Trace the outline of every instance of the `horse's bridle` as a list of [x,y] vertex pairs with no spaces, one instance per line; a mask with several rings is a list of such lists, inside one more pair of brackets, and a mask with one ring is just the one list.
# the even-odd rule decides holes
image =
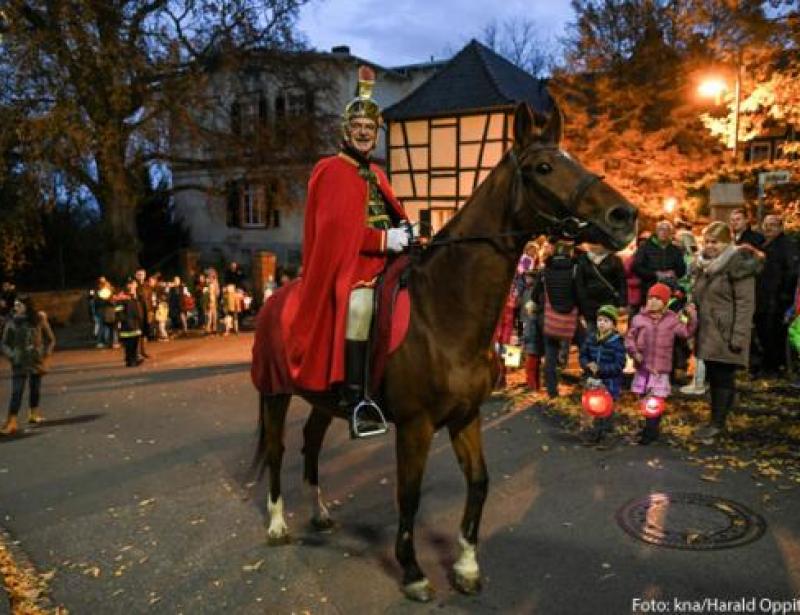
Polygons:
[[[579,204],[591,186],[602,180],[603,176],[587,172],[575,187],[564,204],[551,190],[531,177],[532,188],[538,192],[552,209],[552,213],[548,213],[536,208],[533,213],[548,223],[547,230],[551,235],[556,235],[571,239],[575,239],[581,231],[585,230],[591,223],[575,217],[572,212],[577,211]],[[513,162],[515,169],[515,182],[512,189],[512,199],[516,201],[518,185],[524,181],[521,170],[522,164],[512,148],[508,153],[509,159]]]
[[[578,183],[565,203],[547,187],[532,179],[532,186],[543,198],[551,208],[551,214],[536,208],[533,213],[546,222],[545,233],[566,238],[574,239],[592,223],[578,219],[572,212],[576,211],[581,201],[591,186],[602,180],[603,176],[587,173]],[[542,229],[530,229],[511,231],[492,235],[451,237],[430,240],[425,246],[430,247],[474,241],[486,241],[496,244],[496,238],[530,236],[534,233],[541,233]],[[507,153],[507,157],[513,162],[515,180],[512,187],[511,200],[516,203],[519,186],[524,180],[521,169],[521,162],[512,147]]]

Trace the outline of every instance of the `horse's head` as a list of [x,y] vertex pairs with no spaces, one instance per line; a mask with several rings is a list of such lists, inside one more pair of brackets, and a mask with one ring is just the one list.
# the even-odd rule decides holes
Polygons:
[[507,155],[515,167],[516,183],[515,216],[525,228],[532,228],[553,234],[571,237],[577,240],[603,244],[614,250],[621,250],[635,237],[638,212],[634,206],[598,176],[588,171],[576,160],[559,148],[562,130],[562,115],[557,105],[543,128],[536,130],[532,111],[526,102],[516,108],[514,120],[514,145]]

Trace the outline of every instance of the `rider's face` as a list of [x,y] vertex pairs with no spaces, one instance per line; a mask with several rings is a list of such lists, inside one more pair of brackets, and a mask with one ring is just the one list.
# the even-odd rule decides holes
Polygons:
[[369,155],[376,145],[377,137],[377,125],[374,121],[367,118],[354,118],[348,124],[348,130],[350,143],[357,151],[365,156]]

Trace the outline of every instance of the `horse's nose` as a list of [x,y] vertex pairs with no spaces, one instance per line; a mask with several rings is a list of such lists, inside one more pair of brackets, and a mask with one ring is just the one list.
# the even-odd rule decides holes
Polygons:
[[612,226],[623,226],[634,222],[638,214],[637,210],[627,205],[620,205],[609,210],[606,215],[607,222]]

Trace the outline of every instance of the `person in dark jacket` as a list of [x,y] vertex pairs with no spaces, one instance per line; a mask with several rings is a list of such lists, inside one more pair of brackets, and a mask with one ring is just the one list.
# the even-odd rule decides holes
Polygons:
[[[546,311],[546,304],[548,300],[554,311],[565,315],[577,310],[577,297],[575,281],[576,262],[573,253],[575,243],[562,239],[555,239],[550,241],[554,246],[554,253],[546,259],[544,268],[541,275],[537,280],[534,294],[538,308],[539,317],[543,319]],[[564,340],[544,334],[545,366],[545,382],[548,395],[551,399],[558,397],[557,369],[559,351]],[[577,313],[575,319],[577,325]],[[543,322],[543,331],[545,326]]]
[[757,277],[756,290],[755,324],[758,337],[763,353],[761,368],[762,374],[776,376],[785,363],[786,353],[785,349],[787,326],[785,315],[792,305],[795,286],[797,281],[798,250],[793,240],[783,233],[783,220],[778,215],[769,215],[764,218],[762,226],[766,238],[760,249],[764,255],[762,273]]
[[17,416],[21,407],[26,380],[29,384],[29,402],[30,406],[29,423],[38,424],[44,421],[39,406],[41,380],[46,371],[48,359],[55,347],[55,337],[49,324],[45,313],[36,310],[29,296],[20,295],[13,300],[11,316],[3,328],[1,345],[2,351],[10,360],[12,371],[12,393],[6,423],[0,430],[0,435],[7,436],[14,435],[18,430]]
[[118,317],[120,324],[120,337],[123,343],[125,366],[130,367],[135,367],[141,364],[143,360],[138,355],[139,339],[142,334],[144,318],[142,307],[137,297],[137,281],[131,277],[126,283],[126,291],[124,296],[118,303]]
[[627,307],[627,284],[624,267],[621,259],[606,248],[600,245],[591,245],[588,251],[577,258],[576,275],[575,283],[579,310],[583,327],[589,331],[595,330],[598,309],[604,305],[609,305],[619,308]]
[[642,295],[646,297],[651,286],[658,282],[663,282],[670,279],[677,280],[683,277],[687,271],[682,251],[672,242],[673,232],[672,224],[667,221],[661,221],[656,226],[655,234],[646,242],[639,247],[634,258],[633,271],[642,280]]
[[144,269],[138,269],[135,274],[137,285],[137,299],[141,305],[143,317],[142,330],[142,334],[139,338],[139,355],[143,358],[149,358],[145,348],[145,340],[151,336],[151,328],[154,324],[155,309],[154,302],[154,288],[151,284]]
[[[580,349],[579,361],[585,376],[601,380],[613,399],[617,400],[621,394],[623,382],[623,371],[626,361],[626,352],[623,338],[616,330],[618,311],[614,305],[603,305],[597,309],[595,327],[586,337]],[[589,443],[598,443],[613,430],[613,420],[610,416],[605,418],[596,417],[587,439]]]
[[732,211],[729,218],[729,223],[733,234],[734,244],[738,246],[747,245],[757,249],[761,249],[764,243],[765,239],[764,235],[752,229],[748,215],[745,209],[740,208]]

